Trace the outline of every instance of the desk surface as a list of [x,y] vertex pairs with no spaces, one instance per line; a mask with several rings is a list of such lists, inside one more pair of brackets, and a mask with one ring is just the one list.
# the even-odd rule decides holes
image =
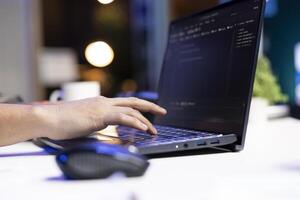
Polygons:
[[83,181],[66,181],[62,179],[61,174],[54,161],[54,157],[43,153],[41,149],[28,142],[6,147],[0,149],[0,200],[23,199],[67,199],[78,200],[87,199],[91,200],[108,199],[136,199],[140,200],[167,199],[196,199],[215,200],[236,199],[251,200],[255,199],[274,200],[300,200],[300,121],[289,118],[269,122],[265,124],[249,124],[245,150],[239,153],[228,153],[152,159],[150,167],[145,176],[138,178],[123,178],[118,175],[105,180]]

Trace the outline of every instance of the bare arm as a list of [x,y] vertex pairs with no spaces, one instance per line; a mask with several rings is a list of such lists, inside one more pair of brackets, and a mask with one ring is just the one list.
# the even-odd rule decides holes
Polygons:
[[133,127],[145,131],[147,131],[152,134],[156,134],[156,131],[152,124],[139,112],[142,111],[161,115],[166,114],[166,110],[152,103],[142,100],[134,98],[113,98],[97,97],[78,101],[47,105],[14,105],[0,104],[0,146],[4,146],[39,137],[47,137],[53,139],[67,139],[85,136],[95,131],[103,129],[109,125],[123,125]]
[[39,117],[34,111],[33,107],[29,105],[8,105],[0,104],[0,146],[8,145],[11,144],[37,137],[38,135],[37,125],[43,126],[42,121]]

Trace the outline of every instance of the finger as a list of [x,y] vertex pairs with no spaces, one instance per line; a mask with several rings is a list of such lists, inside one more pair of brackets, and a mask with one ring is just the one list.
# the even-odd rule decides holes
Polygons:
[[148,132],[151,134],[155,134],[153,135],[157,134],[157,130],[156,129],[148,119],[143,116],[140,112],[132,108],[126,107],[116,107],[116,109],[120,112],[131,116],[136,118],[142,122],[143,124],[147,125],[148,129]]
[[149,127],[136,118],[122,113],[114,112],[112,113],[106,117],[105,121],[105,125],[121,125],[130,127],[138,129],[143,131],[147,131]]
[[131,107],[137,110],[144,112],[149,112],[155,114],[161,115],[165,115],[167,112],[165,109],[155,104],[145,100],[140,99],[133,97],[129,97],[131,98],[113,98],[112,100],[115,106],[122,106]]

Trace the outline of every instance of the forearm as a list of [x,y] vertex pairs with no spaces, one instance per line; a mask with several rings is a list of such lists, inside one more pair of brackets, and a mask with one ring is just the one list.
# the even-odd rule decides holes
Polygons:
[[139,112],[150,112],[154,114],[162,115],[166,114],[166,110],[152,103],[142,100],[134,98],[117,98],[113,99],[102,97],[97,97],[78,101],[55,104],[37,105],[16,105],[0,104],[0,146],[8,145],[40,137],[47,137],[56,140],[60,140],[83,137],[95,131],[105,128],[109,125],[122,125],[132,127],[143,131],[147,131],[152,134],[156,134],[157,132],[154,126]]
[[8,145],[42,136],[44,130],[46,130],[48,126],[46,122],[45,118],[42,113],[37,106],[27,105],[16,105],[0,104],[0,146]]

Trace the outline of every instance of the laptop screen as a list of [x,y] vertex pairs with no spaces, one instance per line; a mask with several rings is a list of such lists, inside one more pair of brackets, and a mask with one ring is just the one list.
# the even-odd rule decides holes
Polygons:
[[258,47],[257,43],[260,36],[259,30],[260,18],[262,10],[262,0],[246,0],[227,4],[208,11],[193,15],[173,22],[170,27],[168,43],[159,87],[159,104],[166,108],[168,112],[167,116],[155,118],[155,123],[158,124],[214,132],[239,134],[243,132],[245,118],[247,111],[247,107],[252,85]]

